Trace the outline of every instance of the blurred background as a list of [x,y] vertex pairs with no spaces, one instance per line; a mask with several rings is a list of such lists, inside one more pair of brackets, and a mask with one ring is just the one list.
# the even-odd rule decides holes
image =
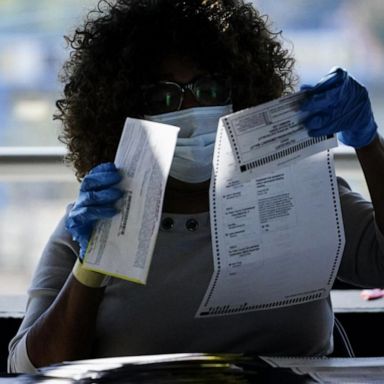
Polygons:
[[[69,53],[62,36],[71,32],[86,12],[96,4],[97,0],[0,0],[0,294],[24,294],[28,287],[31,276],[45,244],[58,221],[64,213],[66,205],[76,197],[78,185],[71,169],[65,166],[61,160],[65,150],[57,139],[60,127],[52,118],[55,107],[55,100],[60,96],[61,86],[58,80],[58,72]],[[315,83],[335,65],[345,67],[369,89],[378,126],[384,127],[384,79],[382,75],[384,63],[384,3],[380,0],[323,0],[318,2],[302,0],[253,0],[254,5],[264,14],[268,14],[271,27],[276,32],[281,31],[287,49],[293,52],[297,60],[296,69],[302,83]],[[360,170],[353,152],[344,147],[339,147],[336,152],[337,170],[358,191],[369,198]]]

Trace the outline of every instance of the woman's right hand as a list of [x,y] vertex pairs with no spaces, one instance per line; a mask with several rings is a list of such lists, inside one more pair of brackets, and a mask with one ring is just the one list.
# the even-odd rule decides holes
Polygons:
[[66,228],[74,240],[78,242],[80,246],[80,253],[79,257],[81,261],[85,254],[92,231],[97,220],[113,217],[118,211],[114,204],[122,197],[123,192],[114,186],[122,180],[121,174],[113,163],[101,163],[92,169],[84,178],[80,186],[80,191],[78,197],[67,218],[65,224]]

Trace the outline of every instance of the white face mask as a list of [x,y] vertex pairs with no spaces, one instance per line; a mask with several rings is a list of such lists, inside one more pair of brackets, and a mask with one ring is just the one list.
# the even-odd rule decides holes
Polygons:
[[144,116],[148,120],[178,126],[180,129],[178,137],[174,156],[170,171],[170,176],[182,181],[189,183],[199,183],[208,180],[211,176],[214,147],[218,122],[220,118],[232,112],[232,105],[224,105],[226,106],[203,107],[197,107],[158,115]]

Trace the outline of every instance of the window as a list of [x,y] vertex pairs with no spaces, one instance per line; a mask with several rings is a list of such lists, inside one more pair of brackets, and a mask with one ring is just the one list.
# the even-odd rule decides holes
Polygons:
[[[32,273],[50,234],[65,211],[65,206],[76,198],[78,185],[72,171],[60,162],[64,149],[57,139],[59,127],[52,119],[55,100],[60,96],[61,86],[57,79],[63,61],[68,55],[63,37],[72,29],[86,12],[96,4],[98,0],[2,0],[0,4],[0,242],[0,294],[24,294],[27,290]],[[384,28],[382,22],[384,15],[384,3],[380,0],[361,1],[353,0],[325,0],[316,2],[301,0],[278,1],[274,0],[253,0],[254,4],[264,13],[269,14],[274,30],[282,30],[288,49],[292,49],[297,58],[297,71],[303,83],[315,83],[334,65],[344,66],[369,88],[377,123],[383,128],[384,111],[381,107],[384,97],[382,72],[384,57]],[[353,152],[340,148],[337,155],[338,173],[349,181],[353,188],[368,196],[362,176]]]
[[63,36],[69,32],[89,8],[96,4],[97,0],[33,0],[5,0],[0,3],[0,212],[0,294],[25,294],[38,259],[50,234],[65,211],[66,205],[74,199],[77,193],[78,184],[71,170],[63,165],[61,160],[65,150],[57,139],[59,125],[52,120],[56,101],[61,91],[58,75],[64,59],[68,54]]
[[[299,77],[300,84],[315,84],[334,66],[343,67],[367,87],[375,117],[380,133],[384,134],[384,81],[382,74],[382,69],[384,65],[384,29],[382,21],[384,17],[384,3],[379,0],[372,0],[364,2],[356,0],[325,0],[316,2],[303,0],[278,1],[274,0],[252,0],[253,4],[263,14],[269,15],[269,20],[272,30],[276,32],[282,31],[282,35],[285,41],[285,47],[294,54],[296,61],[296,72]],[[369,194],[359,165],[353,150],[341,144],[335,151],[337,174],[345,178],[354,190],[359,192],[369,199]]]
[[384,79],[382,75],[384,63],[384,27],[382,21],[384,17],[384,3],[379,0],[371,0],[364,2],[356,0],[326,0],[315,2],[303,0],[290,0],[285,2],[273,0],[253,0],[253,4],[260,10],[261,14],[267,14],[273,31],[281,31],[284,39],[286,48],[293,53],[296,59],[296,71],[300,79],[300,83],[309,84],[314,84],[334,66],[342,67],[346,69],[368,88],[376,120],[382,135],[384,132],[384,111],[382,107],[384,99]]

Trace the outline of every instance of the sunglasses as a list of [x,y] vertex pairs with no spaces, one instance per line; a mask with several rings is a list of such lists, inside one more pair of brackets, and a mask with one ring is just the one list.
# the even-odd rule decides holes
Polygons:
[[153,84],[143,86],[142,89],[145,106],[144,114],[153,115],[171,112],[180,110],[182,105],[185,93],[188,89],[191,92],[200,106],[214,106],[225,105],[229,103],[231,99],[231,87],[229,79],[225,77],[213,75],[203,75],[186,84],[181,84],[171,81],[160,81]]

